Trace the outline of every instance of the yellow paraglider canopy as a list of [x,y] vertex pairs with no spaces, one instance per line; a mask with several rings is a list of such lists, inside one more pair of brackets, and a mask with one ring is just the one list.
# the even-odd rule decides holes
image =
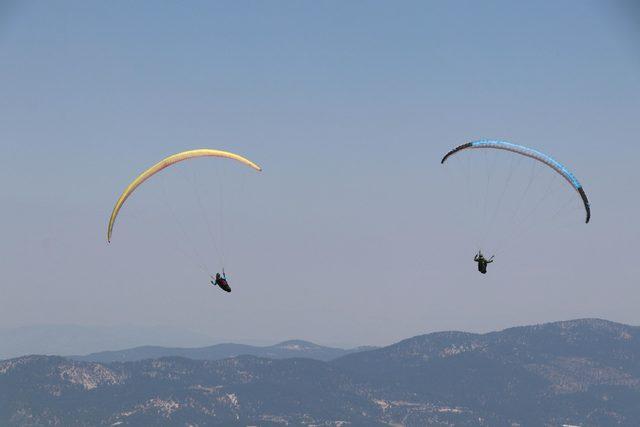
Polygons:
[[263,169],[253,162],[239,155],[229,152],[211,149],[196,149],[178,153],[170,156],[162,160],[140,174],[136,179],[131,182],[118,199],[114,207],[109,221],[107,237],[109,243],[112,236],[113,228],[116,218],[120,210],[127,199],[138,187],[148,179],[165,168],[182,161],[198,157],[217,157],[233,159],[242,163],[258,171]]

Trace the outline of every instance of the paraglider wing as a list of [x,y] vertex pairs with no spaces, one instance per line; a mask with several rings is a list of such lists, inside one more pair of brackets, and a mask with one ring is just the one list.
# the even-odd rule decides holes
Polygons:
[[211,149],[196,149],[182,152],[175,154],[164,159],[143,172],[134,180],[127,187],[116,202],[109,220],[107,238],[110,243],[114,224],[120,210],[127,199],[138,187],[148,179],[157,173],[170,166],[179,162],[193,158],[202,157],[218,157],[232,159],[244,164],[258,171],[262,170],[260,166],[249,160],[239,155],[229,152]]
[[580,196],[583,202],[586,212],[586,224],[590,219],[591,213],[589,201],[582,186],[572,173],[563,165],[547,155],[536,150],[523,146],[503,141],[486,140],[467,143],[459,146],[448,152],[441,161],[441,165],[451,156],[463,150],[478,148],[484,148],[505,150],[509,151],[532,158],[545,164],[557,172],[570,183]]

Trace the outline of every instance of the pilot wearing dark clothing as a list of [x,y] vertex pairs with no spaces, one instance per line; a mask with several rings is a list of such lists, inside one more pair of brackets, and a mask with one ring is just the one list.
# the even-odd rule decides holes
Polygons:
[[490,259],[486,260],[480,250],[474,257],[474,261],[478,263],[478,271],[483,274],[486,274],[487,270],[487,266],[488,264],[493,262],[493,255]]
[[214,286],[218,286],[222,289],[227,292],[231,292],[231,289],[224,274],[221,277],[220,273],[216,273],[215,281],[212,280],[211,282]]

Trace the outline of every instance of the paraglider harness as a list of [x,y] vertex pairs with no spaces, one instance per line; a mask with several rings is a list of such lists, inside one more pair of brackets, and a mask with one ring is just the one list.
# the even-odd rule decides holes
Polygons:
[[215,280],[211,281],[212,285],[217,286],[218,286],[223,290],[227,292],[231,292],[231,289],[227,281],[226,276],[226,275],[223,268],[221,276],[220,273],[216,273],[215,279],[213,275],[211,278]]
[[491,256],[490,259],[486,260],[479,249],[478,254],[475,255],[474,260],[474,261],[478,263],[478,271],[483,274],[486,274],[487,270],[487,266],[488,264],[493,262],[494,255]]

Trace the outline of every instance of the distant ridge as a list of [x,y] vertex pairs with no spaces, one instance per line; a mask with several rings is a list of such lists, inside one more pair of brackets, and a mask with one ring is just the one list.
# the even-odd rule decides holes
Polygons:
[[152,343],[159,346],[184,347],[195,347],[207,345],[213,342],[221,342],[221,340],[207,335],[168,325],[150,326],[129,325],[125,324],[108,326],[63,324],[45,324],[24,326],[13,328],[0,328],[0,360],[30,354],[64,355],[87,354],[107,350],[129,348],[145,343]]
[[166,357],[183,357],[198,360],[217,360],[244,355],[248,355],[273,359],[281,359],[299,357],[327,361],[356,352],[371,349],[375,347],[361,347],[353,349],[344,349],[321,346],[304,340],[291,340],[270,346],[254,346],[241,344],[225,343],[205,347],[193,348],[177,348],[154,346],[144,346],[116,351],[108,351],[93,353],[83,356],[69,356],[72,360],[104,363],[117,362],[128,362]]

